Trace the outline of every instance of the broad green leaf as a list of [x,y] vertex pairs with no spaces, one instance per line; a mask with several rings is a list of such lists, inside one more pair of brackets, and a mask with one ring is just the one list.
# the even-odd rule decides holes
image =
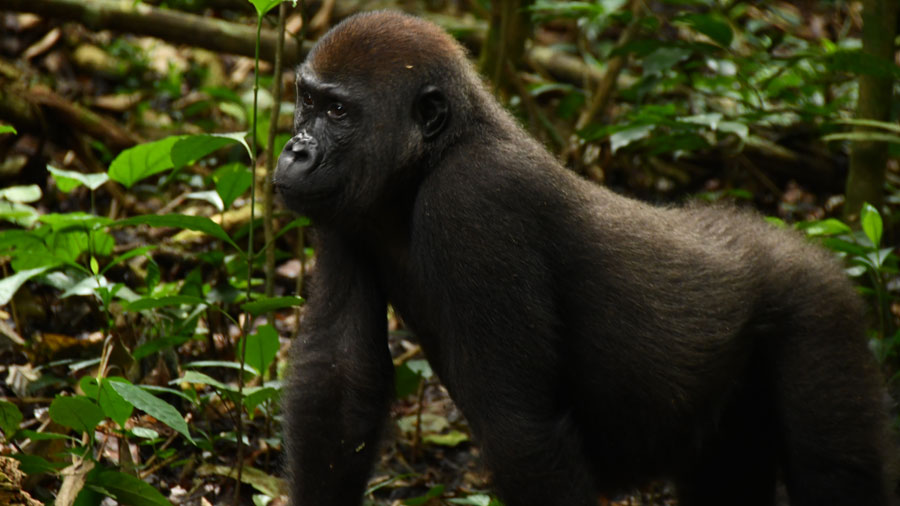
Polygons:
[[120,427],[124,428],[133,411],[133,405],[126,400],[116,391],[112,388],[112,383],[117,382],[128,383],[124,378],[110,377],[102,380],[98,395],[98,403],[106,416],[116,422]]
[[6,440],[10,440],[17,431],[19,426],[23,419],[23,415],[17,406],[7,401],[0,400],[0,428]]
[[88,230],[107,225],[112,224],[114,221],[108,218],[81,212],[73,212],[69,213],[49,213],[41,216],[40,221],[49,225],[55,231],[74,228],[81,230]]
[[156,297],[149,296],[141,298],[133,302],[128,303],[126,308],[131,311],[135,311],[165,307],[169,307],[185,305],[205,305],[206,301],[198,297],[186,295],[170,295],[172,296]]
[[705,35],[724,48],[728,48],[731,44],[733,37],[733,33],[731,28],[727,21],[721,17],[714,14],[688,14],[675,18],[674,21],[684,23],[698,32]]
[[0,219],[14,223],[22,227],[30,228],[40,217],[40,213],[33,207],[23,204],[12,202],[0,201]]
[[238,350],[245,349],[245,364],[249,365],[254,368],[262,374],[265,372],[278,352],[280,346],[278,334],[274,327],[270,323],[259,327],[255,333],[246,337],[246,347],[242,346]]
[[145,143],[128,149],[122,152],[113,160],[108,171],[109,178],[120,183],[129,188],[139,181],[153,175],[170,169],[174,167],[171,157],[172,147],[185,136],[172,136],[153,142]]
[[214,178],[217,192],[221,198],[224,208],[229,208],[237,197],[241,195],[250,188],[252,181],[252,175],[249,169],[246,165],[236,162],[225,166],[216,171]]
[[242,304],[241,308],[255,316],[276,310],[303,305],[304,299],[297,296],[283,296],[281,297],[266,297]]
[[32,184],[33,185],[15,186],[8,187],[0,190],[0,198],[4,199],[11,202],[22,203],[29,203],[38,201],[42,198],[42,193],[39,186]]
[[642,139],[647,138],[654,129],[656,125],[642,125],[634,127],[614,133],[610,137],[611,152],[615,153],[619,149]]
[[676,47],[660,47],[648,55],[643,60],[643,71],[644,75],[661,75],[664,71],[689,58],[694,51],[686,48]]
[[181,434],[193,444],[194,442],[190,435],[188,427],[183,418],[173,406],[149,393],[137,386],[125,383],[117,382],[111,382],[110,384],[123,398],[134,406],[159,420]]
[[94,191],[108,181],[109,177],[107,173],[101,173],[85,174],[80,172],[58,169],[49,165],[46,167],[55,180],[61,191],[67,192],[79,185],[83,185]]
[[253,4],[256,10],[258,17],[263,17],[270,10],[274,7],[278,5],[282,0],[249,0],[251,4]]
[[226,242],[241,251],[240,247],[230,238],[225,230],[219,225],[207,217],[176,214],[168,214],[166,215],[142,215],[122,220],[117,221],[112,225],[117,227],[144,224],[155,227],[168,227],[185,229],[201,232]]
[[85,375],[79,382],[79,386],[84,394],[86,396],[96,401],[100,388],[99,382],[96,377]]
[[0,134],[4,134],[8,133],[17,134],[17,132],[15,128],[9,125],[0,125]]
[[421,375],[412,370],[409,366],[408,361],[396,367],[394,373],[394,393],[397,398],[404,398],[417,392],[422,379]]
[[875,248],[879,247],[881,241],[883,229],[882,219],[878,211],[873,206],[868,203],[864,203],[860,213],[860,220],[863,231],[872,243]]
[[173,385],[184,383],[201,384],[210,386],[218,390],[226,392],[237,392],[237,387],[226,384],[217,380],[206,374],[191,370],[187,370],[180,378],[173,379],[169,383]]
[[257,406],[266,401],[271,399],[275,399],[280,395],[281,391],[280,389],[272,387],[264,387],[245,392],[243,403],[246,408],[249,415],[252,419]]
[[851,228],[839,220],[832,218],[813,222],[809,222],[798,224],[797,228],[804,231],[806,235],[811,237],[824,236],[829,236],[852,233]]
[[[19,462],[19,467],[22,472],[31,477],[46,473],[51,474],[65,467],[66,463],[54,463],[36,455],[32,455],[21,453],[13,453],[8,456],[15,459]],[[56,434],[62,438],[66,437]]]
[[236,132],[238,133],[218,134],[203,134],[197,135],[181,136],[172,147],[171,154],[171,160],[174,167],[181,167],[189,164],[201,159],[215,151],[228,145],[237,143],[243,145],[249,154],[250,150],[244,139],[246,132]]
[[170,502],[155,488],[142,480],[132,475],[116,471],[106,470],[95,474],[91,472],[85,485],[114,499],[122,505],[135,506],[172,506]]
[[[184,364],[184,367],[189,368],[221,367],[229,368],[237,370],[241,369],[240,363],[236,362],[224,361],[209,360],[205,361],[197,361]],[[245,371],[254,374],[258,374],[257,370],[247,367],[245,363]]]
[[49,412],[50,418],[61,425],[71,428],[77,431],[92,434],[94,430],[104,418],[103,412],[99,406],[85,396],[75,396],[71,397],[57,396],[50,405]]
[[30,279],[48,270],[52,266],[45,266],[21,271],[0,280],[0,306],[5,305],[9,302],[21,286]]
[[128,432],[136,437],[144,439],[156,439],[160,437],[159,433],[155,430],[143,427],[135,427]]

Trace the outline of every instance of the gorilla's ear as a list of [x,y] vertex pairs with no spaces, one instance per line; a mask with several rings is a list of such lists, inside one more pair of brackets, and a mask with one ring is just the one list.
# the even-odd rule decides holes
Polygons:
[[447,122],[450,113],[448,100],[442,91],[437,87],[433,85],[427,85],[419,93],[415,102],[415,115],[422,128],[424,139],[429,140],[440,134]]

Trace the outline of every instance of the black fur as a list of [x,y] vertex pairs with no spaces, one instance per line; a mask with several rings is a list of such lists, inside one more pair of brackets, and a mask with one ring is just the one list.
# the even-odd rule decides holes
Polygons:
[[658,208],[628,199],[576,177],[519,128],[483,87],[457,44],[434,25],[400,14],[386,12],[353,16],[323,37],[300,70],[295,138],[280,159],[275,183],[289,207],[314,218],[318,235],[317,269],[286,395],[286,437],[293,505],[358,505],[391,399],[392,367],[386,343],[386,304],[391,303],[416,333],[431,364],[469,420],[500,496],[508,505],[596,505],[599,492],[611,493],[658,479],[674,480],[683,506],[773,505],[776,480],[784,480],[793,506],[887,505],[886,425],[878,370],[865,342],[861,304],[834,260],[795,234],[773,228],[754,215],[725,208]]

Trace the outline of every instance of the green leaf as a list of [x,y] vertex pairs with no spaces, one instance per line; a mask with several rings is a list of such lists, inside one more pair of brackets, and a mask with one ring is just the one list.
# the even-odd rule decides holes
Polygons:
[[301,297],[295,296],[284,296],[280,297],[264,297],[241,305],[242,309],[256,316],[272,311],[301,305],[305,301]]
[[[66,463],[53,463],[39,456],[20,453],[16,453],[8,456],[15,459],[19,462],[21,471],[31,477],[44,473],[51,474],[62,468],[66,467]],[[59,435],[63,440],[66,436]]]
[[172,147],[185,136],[172,136],[153,142],[141,144],[123,151],[113,160],[108,171],[109,178],[129,188],[137,182],[153,175],[170,169],[174,167],[171,157]]
[[17,132],[15,128],[9,125],[0,125],[0,134],[4,134],[8,133],[17,134]]
[[445,487],[441,484],[440,484],[433,487],[427,492],[421,496],[403,500],[402,503],[407,506],[421,506],[429,503],[433,499],[439,498],[443,494]]
[[123,505],[134,506],[173,506],[155,487],[132,475],[116,471],[106,470],[95,474],[91,472],[85,485],[114,499]]
[[254,412],[257,406],[268,400],[278,398],[281,392],[280,388],[268,387],[262,387],[245,393],[245,396],[243,402],[251,418],[253,418]]
[[853,233],[850,227],[835,218],[829,218],[824,220],[797,224],[797,228],[804,231],[806,235],[811,237],[826,236],[830,236]]
[[265,372],[278,352],[280,346],[278,334],[274,327],[270,323],[259,327],[255,333],[246,337],[246,348],[242,347],[238,350],[245,349],[245,363],[253,367],[262,374]]
[[104,413],[97,404],[83,396],[75,396],[71,397],[57,396],[50,405],[49,412],[50,418],[61,425],[68,427],[80,432],[92,434],[93,431],[104,418]]
[[221,198],[223,204],[226,209],[230,207],[236,198],[240,196],[250,188],[252,181],[252,175],[249,169],[246,165],[237,162],[224,166],[215,172],[214,176],[216,191]]
[[107,173],[100,173],[86,174],[75,171],[62,170],[48,165],[47,168],[55,180],[61,191],[67,192],[79,185],[83,185],[94,191],[108,181],[109,177]]
[[29,203],[38,201],[42,198],[42,193],[39,186],[32,184],[33,185],[15,186],[8,187],[0,190],[0,198],[4,199],[11,202],[22,203]]
[[170,227],[198,231],[206,234],[226,242],[231,245],[239,251],[241,251],[240,247],[233,241],[222,227],[207,217],[176,214],[168,214],[166,215],[142,215],[114,222],[113,225],[118,227],[145,224],[154,227]]
[[256,10],[258,17],[263,17],[270,10],[275,6],[276,6],[283,0],[249,0],[251,4],[253,4]]
[[181,167],[189,164],[201,159],[215,151],[228,145],[237,143],[244,145],[248,153],[251,152],[244,139],[246,132],[236,132],[238,133],[218,134],[205,134],[185,136],[181,136],[172,147],[171,154],[171,159],[174,167]]
[[187,370],[180,378],[173,379],[169,383],[173,385],[183,383],[188,383],[206,385],[210,386],[222,392],[227,392],[236,393],[238,390],[236,386],[232,386],[219,381],[206,374],[191,370]]
[[105,272],[112,267],[130,259],[144,254],[157,248],[153,245],[146,245],[131,250],[115,258],[111,261],[101,270],[101,274]]
[[440,446],[451,447],[455,447],[461,443],[469,440],[468,435],[458,430],[450,430],[449,432],[440,434],[423,434],[422,441]]
[[79,380],[79,386],[84,394],[86,396],[94,400],[96,400],[99,393],[99,382],[96,378],[92,376],[86,375]]
[[19,426],[23,419],[23,415],[17,406],[7,401],[0,400],[0,429],[7,440],[10,440],[17,431]]
[[193,444],[194,442],[190,435],[188,427],[183,418],[173,406],[138,387],[130,384],[118,382],[110,382],[113,389],[134,406],[159,420],[181,434]]
[[724,48],[728,48],[731,44],[733,37],[733,33],[731,28],[727,21],[723,18],[714,14],[688,14],[677,17],[673,21],[683,23],[706,36]]
[[664,71],[689,58],[694,51],[686,48],[674,47],[660,47],[645,57],[643,61],[643,71],[644,75],[661,75]]
[[105,415],[116,422],[120,427],[124,428],[133,411],[133,405],[123,398],[118,392],[113,389],[112,384],[116,382],[127,383],[127,379],[116,377],[111,377],[102,379],[98,394],[98,402]]
[[52,266],[45,266],[24,270],[0,280],[0,306],[5,305],[9,302],[21,286],[30,279],[48,270]]
[[656,125],[642,125],[634,127],[614,133],[610,137],[611,152],[614,153],[619,149],[649,136],[654,129]]
[[865,234],[876,248],[880,246],[883,229],[882,219],[877,209],[868,203],[864,203],[861,210],[860,217],[862,228]]
[[206,301],[198,297],[186,295],[170,295],[172,296],[154,297],[150,296],[141,298],[126,305],[126,309],[130,311],[137,311],[165,307],[169,307],[185,305],[205,305]]

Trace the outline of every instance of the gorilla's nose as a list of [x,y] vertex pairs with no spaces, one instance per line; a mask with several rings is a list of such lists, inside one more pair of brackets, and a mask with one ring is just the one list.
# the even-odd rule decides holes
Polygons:
[[293,182],[314,170],[319,162],[320,154],[318,147],[318,143],[315,138],[305,132],[301,132],[292,138],[285,147],[279,158],[276,173],[276,181]]

